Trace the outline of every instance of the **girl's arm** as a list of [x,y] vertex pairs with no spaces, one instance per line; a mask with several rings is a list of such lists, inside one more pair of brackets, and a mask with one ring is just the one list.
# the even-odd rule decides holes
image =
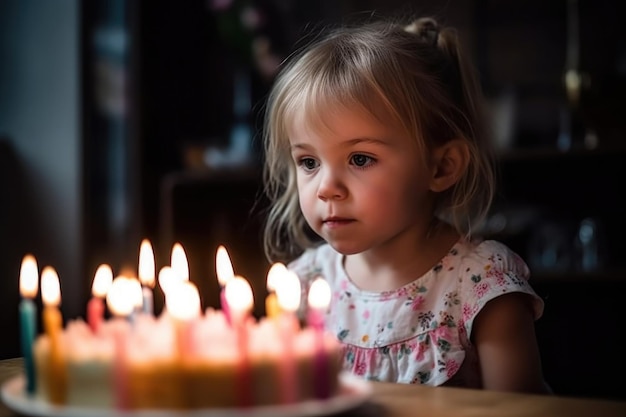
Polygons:
[[488,302],[475,319],[472,334],[472,340],[477,349],[482,375],[484,389],[503,391],[513,391],[531,393],[548,393],[549,391],[543,379],[540,356],[535,334],[533,313],[529,296],[522,293],[510,293],[498,297]]

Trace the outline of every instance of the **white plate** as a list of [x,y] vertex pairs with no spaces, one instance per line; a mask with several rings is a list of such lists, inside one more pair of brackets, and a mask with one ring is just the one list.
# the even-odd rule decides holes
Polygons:
[[7,407],[18,413],[29,416],[54,417],[219,417],[303,417],[331,415],[357,407],[366,401],[371,396],[371,385],[366,381],[355,377],[349,374],[343,373],[340,377],[341,389],[337,395],[326,400],[311,400],[294,404],[284,405],[251,407],[246,409],[238,408],[211,408],[185,411],[177,410],[152,410],[120,411],[112,409],[93,408],[69,406],[54,406],[42,399],[28,397],[24,391],[24,375],[19,375],[5,382],[2,387],[2,399]]

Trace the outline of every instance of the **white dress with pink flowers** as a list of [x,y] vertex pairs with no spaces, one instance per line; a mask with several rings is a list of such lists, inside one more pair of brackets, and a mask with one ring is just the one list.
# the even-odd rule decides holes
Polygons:
[[344,346],[343,369],[371,380],[404,383],[418,383],[436,386],[444,384],[457,386],[482,387],[476,352],[470,341],[474,319],[488,301],[503,294],[517,292],[532,295],[535,318],[539,318],[543,311],[543,301],[528,284],[529,269],[521,258],[502,243],[490,240],[480,242],[460,239],[437,265],[416,280],[396,290],[382,293],[363,291],[354,285],[343,268],[343,257],[327,244],[308,250],[288,266],[300,276],[306,285],[319,275],[329,282],[333,295],[326,323],[327,329],[337,336]]

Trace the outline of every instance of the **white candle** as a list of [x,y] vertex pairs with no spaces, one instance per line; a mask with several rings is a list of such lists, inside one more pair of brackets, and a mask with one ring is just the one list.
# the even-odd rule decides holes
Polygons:
[[142,288],[142,312],[153,316],[154,312],[153,289],[155,285],[155,260],[152,246],[149,240],[145,239],[141,243],[140,248],[138,273]]
[[116,404],[117,408],[123,410],[128,408],[127,388],[128,382],[127,377],[126,360],[126,328],[124,325],[127,319],[132,313],[135,307],[135,303],[131,280],[125,277],[119,276],[114,279],[106,298],[109,310],[120,323],[115,323],[115,332],[114,381],[114,385]]

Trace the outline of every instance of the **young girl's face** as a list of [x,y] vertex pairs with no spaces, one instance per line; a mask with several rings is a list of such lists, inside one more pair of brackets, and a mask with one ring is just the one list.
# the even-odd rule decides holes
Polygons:
[[429,189],[433,172],[421,161],[428,160],[420,155],[414,139],[392,124],[386,124],[359,111],[343,110],[328,113],[324,119],[327,129],[311,129],[301,120],[295,120],[289,132],[291,155],[296,166],[298,191],[301,210],[311,228],[339,252],[345,254],[354,254],[374,249],[400,247],[425,232],[432,219],[433,196]]

